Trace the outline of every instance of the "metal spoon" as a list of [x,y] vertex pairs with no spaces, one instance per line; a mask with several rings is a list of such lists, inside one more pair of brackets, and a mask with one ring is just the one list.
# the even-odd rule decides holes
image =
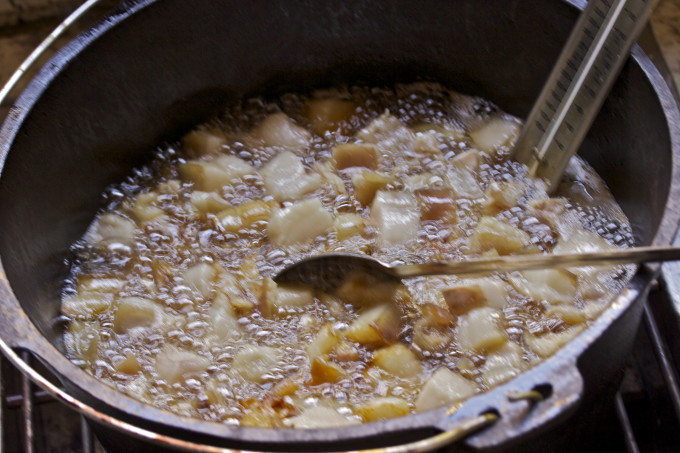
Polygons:
[[273,278],[277,283],[304,284],[325,291],[336,289],[351,273],[359,273],[373,277],[376,282],[387,282],[422,276],[452,274],[459,275],[550,268],[575,267],[680,260],[680,247],[668,246],[649,246],[606,250],[590,253],[518,255],[477,259],[455,262],[439,262],[391,266],[369,256],[349,254],[328,254],[309,257],[285,268]]

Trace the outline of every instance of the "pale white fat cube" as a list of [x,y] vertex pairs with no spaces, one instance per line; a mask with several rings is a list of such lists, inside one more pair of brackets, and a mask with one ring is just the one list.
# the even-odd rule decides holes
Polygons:
[[97,315],[104,312],[111,306],[114,295],[113,293],[106,293],[86,292],[81,294],[80,293],[63,299],[61,307],[62,313],[68,316],[76,316],[83,319],[93,319]]
[[508,255],[522,249],[530,244],[530,236],[524,231],[506,222],[490,216],[484,216],[479,221],[474,231],[469,240],[469,247],[471,252],[476,253],[481,253],[495,250],[499,255]]
[[414,140],[413,147],[416,152],[425,154],[428,153],[440,153],[439,142],[437,138],[437,133],[434,131],[416,132]]
[[537,301],[546,300],[552,303],[568,303],[572,301],[576,295],[577,289],[575,278],[571,273],[557,269],[541,269],[539,270],[532,270],[515,273],[509,276],[509,281],[517,291],[524,295]]
[[403,244],[415,239],[420,225],[420,214],[417,202],[415,197],[412,193],[404,191],[385,191],[379,190],[373,201],[371,209],[371,219],[378,230],[379,234],[379,240],[382,246],[387,246]]
[[[574,228],[579,222],[578,218],[566,209],[567,202],[567,198],[549,198],[546,193],[532,194],[532,198],[527,202],[528,213],[533,216],[539,219],[561,234]],[[544,192],[544,188],[539,188],[539,192]]]
[[142,193],[137,196],[132,207],[131,211],[136,220],[140,222],[144,222],[151,221],[165,214],[164,211],[158,207],[158,193],[152,191],[150,192]]
[[305,194],[320,188],[322,180],[318,173],[312,173],[306,174],[301,159],[290,151],[284,151],[273,158],[259,171],[262,177],[267,191],[279,201],[296,200],[300,199]]
[[307,286],[299,285],[279,285],[270,278],[265,278],[262,285],[262,289],[260,299],[260,311],[266,316],[272,315],[290,309],[301,308],[312,304],[314,300],[313,290]]
[[521,126],[517,121],[497,117],[493,117],[479,128],[474,131],[470,132],[470,136],[477,147],[481,150],[487,152],[491,152],[502,146],[511,146],[519,134]]
[[539,336],[535,336],[529,333],[525,333],[524,340],[526,345],[539,356],[545,358],[551,356],[559,349],[584,329],[584,325],[581,325],[572,327],[561,332],[553,333],[549,333]]
[[375,306],[361,313],[344,332],[346,338],[361,344],[373,345],[390,344],[394,343],[398,338],[399,333],[401,329],[401,321],[398,310],[392,303],[388,303]]
[[191,192],[190,201],[194,208],[196,208],[199,212],[204,214],[218,212],[224,210],[230,206],[226,201],[217,194],[212,192],[197,191]]
[[155,368],[159,376],[169,384],[173,384],[197,375],[205,371],[210,364],[210,360],[193,352],[179,350],[171,346],[167,346],[156,356]]
[[186,134],[182,139],[182,144],[184,148],[200,155],[204,155],[218,153],[226,143],[226,139],[222,136],[213,133],[206,130],[195,130]]
[[446,182],[454,192],[457,198],[475,199],[482,198],[484,194],[478,181],[477,180],[473,171],[466,168],[453,167],[446,173]]
[[586,321],[587,317],[586,312],[581,308],[571,304],[557,304],[546,309],[545,314],[547,317],[551,317],[555,316],[560,318],[566,323],[571,325],[580,324]]
[[295,428],[312,429],[338,427],[357,424],[359,422],[347,418],[334,409],[322,406],[317,406],[305,409],[299,415],[290,418],[286,420],[286,424]]
[[389,419],[407,415],[410,411],[409,403],[403,399],[395,397],[378,397],[356,407],[356,413],[360,415],[364,421],[370,422]]
[[382,369],[394,375],[404,378],[414,378],[422,372],[422,365],[414,353],[407,347],[400,343],[398,343],[375,351],[373,359],[373,363]]
[[149,299],[138,297],[125,297],[118,302],[113,321],[113,330],[117,333],[126,333],[132,328],[152,326],[157,320],[161,313],[161,307],[154,301]]
[[320,200],[316,198],[312,198],[298,202],[286,208],[274,210],[270,217],[267,232],[269,237],[273,244],[278,245],[288,245],[309,243],[315,238],[332,228],[334,220],[332,214],[323,208]]
[[274,302],[274,306],[280,308],[284,308],[303,307],[312,304],[314,300],[313,293],[310,287],[298,286],[283,286],[279,285],[277,288],[277,293]]
[[291,119],[284,113],[280,112],[269,116],[262,121],[251,133],[252,137],[260,141],[266,146],[276,146],[289,148],[293,150],[300,151],[306,150],[309,146],[311,138],[311,133],[305,129],[293,123]]
[[323,184],[327,184],[329,186],[338,194],[346,194],[347,192],[344,181],[334,172],[334,168],[330,162],[326,162],[322,163],[318,162],[314,164],[314,168],[319,174],[321,178]]
[[481,369],[483,379],[488,386],[492,387],[509,380],[514,377],[522,371],[525,365],[522,356],[522,351],[519,345],[512,342],[508,342],[502,347],[493,353],[488,355],[486,360]]
[[404,150],[412,148],[415,138],[415,134],[396,117],[387,111],[375,119],[364,128],[357,133],[356,137],[367,143],[375,144],[383,151],[395,152],[395,150]]
[[190,132],[182,138],[182,144],[186,150],[188,149],[200,155],[218,153],[227,142],[224,137],[205,130],[197,130]]
[[417,412],[421,412],[437,408],[448,404],[452,404],[475,394],[477,389],[476,385],[472,382],[446,368],[442,367],[435,371],[422,387],[415,404],[415,408]]
[[170,179],[165,181],[158,184],[157,189],[158,193],[163,194],[177,194],[182,190],[182,186],[181,182],[177,179]]
[[255,173],[255,168],[242,159],[232,155],[223,155],[215,158],[214,163],[224,170],[229,175],[231,179]]
[[312,341],[307,347],[306,350],[310,361],[330,353],[333,348],[340,343],[340,335],[335,330],[329,322],[321,328]]
[[179,166],[179,172],[183,180],[188,181],[193,183],[195,188],[206,191],[216,191],[227,185],[231,182],[230,176],[220,167],[213,162],[191,160],[184,163]]
[[341,241],[349,237],[362,233],[365,228],[365,222],[364,218],[357,214],[339,214],[334,221],[334,230],[335,230],[337,239]]
[[210,333],[219,341],[225,341],[240,338],[243,332],[236,315],[226,295],[222,293],[218,293],[214,300],[209,312]]
[[105,276],[101,277],[78,277],[77,290],[79,294],[90,293],[115,293],[121,290],[126,285],[126,281],[127,280],[111,276]]
[[479,352],[488,351],[496,349],[502,345],[508,340],[505,332],[500,325],[500,312],[494,308],[488,307],[483,307],[471,311],[464,315],[459,317],[458,325],[456,329],[456,338],[460,346],[464,349]]
[[[594,253],[600,251],[609,250],[615,247],[606,242],[604,238],[595,233],[580,228],[575,230],[565,239],[560,239],[554,248],[552,253],[560,254],[583,253]],[[592,278],[599,274],[611,272],[614,266],[583,266],[570,268],[569,271],[573,274],[584,277],[586,279]]]
[[96,243],[104,241],[111,242],[117,242],[125,244],[131,243],[134,239],[136,224],[131,220],[116,214],[111,213],[107,213],[100,216],[91,229],[88,235],[88,242],[92,243]]
[[214,281],[217,275],[217,271],[213,265],[206,263],[199,263],[187,269],[182,275],[184,281],[204,298],[209,298],[213,290]]
[[68,331],[64,332],[64,341],[65,345],[69,351],[74,351],[76,356],[89,362],[94,362],[97,358],[97,354],[100,341],[100,332],[98,328],[93,326],[78,322],[72,322]]
[[567,239],[561,239],[554,248],[554,253],[591,253],[614,248],[613,246],[607,243],[605,239],[595,233],[586,230],[581,228],[577,228],[571,233]]
[[476,283],[483,293],[486,299],[488,306],[493,308],[500,309],[504,308],[507,302],[508,297],[507,294],[507,290],[504,283],[500,281],[487,279],[480,279],[476,281]]
[[477,171],[482,161],[481,153],[479,150],[472,148],[457,155],[451,160],[451,164],[456,168],[465,169],[472,171]]
[[444,179],[440,176],[429,173],[420,173],[415,175],[409,176],[405,179],[404,184],[409,191],[414,192],[420,189],[427,189],[435,187],[439,187],[444,185]]
[[505,285],[502,281],[494,280],[487,278],[481,278],[479,279],[473,279],[461,281],[460,285],[457,285],[452,288],[455,288],[460,286],[465,287],[477,287],[482,292],[487,306],[497,309],[502,309],[505,307],[508,298],[507,289]]
[[252,345],[248,345],[241,349],[237,354],[232,363],[232,369],[242,377],[250,382],[262,383],[267,380],[266,376],[278,362],[280,359],[280,352],[274,348],[266,346]]
[[525,185],[514,181],[507,182],[499,184],[493,181],[486,190],[485,199],[483,203],[483,212],[488,215],[494,215],[518,205],[526,190]]
[[219,190],[224,186],[229,185],[236,178],[255,172],[254,168],[241,159],[235,156],[224,155],[212,160],[190,160],[180,165],[179,172],[183,179],[194,183],[195,188],[199,190],[211,192]]

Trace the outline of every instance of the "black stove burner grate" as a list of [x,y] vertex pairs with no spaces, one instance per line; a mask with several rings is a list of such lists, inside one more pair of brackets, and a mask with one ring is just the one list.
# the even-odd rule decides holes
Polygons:
[[[628,363],[620,389],[600,425],[584,437],[578,452],[670,453],[680,451],[680,390],[679,383],[680,337],[678,329],[678,318],[665,285],[661,284],[651,291],[634,347]],[[85,420],[79,415],[40,390],[2,358],[2,373],[1,453],[20,453],[66,452],[81,453],[104,452],[93,436]],[[574,429],[579,421],[569,422],[565,429]],[[564,450],[555,446],[556,453]],[[23,358],[30,360],[26,353]]]

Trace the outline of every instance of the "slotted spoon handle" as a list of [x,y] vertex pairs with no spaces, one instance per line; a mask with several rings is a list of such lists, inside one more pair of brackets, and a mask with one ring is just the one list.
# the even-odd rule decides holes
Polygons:
[[630,48],[648,20],[656,0],[590,0],[582,13],[527,120],[514,150],[514,159],[528,166],[532,176],[542,178],[548,182],[548,191],[552,192],[556,187],[570,159],[577,151],[629,54]]

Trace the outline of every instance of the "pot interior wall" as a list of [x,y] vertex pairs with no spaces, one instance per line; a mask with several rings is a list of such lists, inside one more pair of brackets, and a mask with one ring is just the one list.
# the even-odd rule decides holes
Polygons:
[[[13,289],[31,319],[48,339],[58,346],[60,337],[58,293],[67,270],[64,263],[70,245],[82,235],[94,214],[104,203],[99,196],[107,185],[122,180],[133,167],[145,163],[156,145],[176,139],[196,124],[218,113],[226,101],[251,93],[305,90],[341,83],[389,84],[424,79],[439,81],[461,92],[485,96],[506,111],[526,116],[566,38],[577,13],[572,5],[558,1],[545,2],[456,0],[390,1],[361,0],[288,2],[283,0],[221,1],[146,0],[151,4],[116,25],[113,21],[99,26],[105,32],[79,53],[92,36],[84,36],[56,58],[56,65],[44,71],[19,101],[19,106],[0,136],[0,152],[9,152],[0,181],[0,257]],[[591,132],[581,153],[605,178],[635,226],[639,242],[646,243],[653,237],[665,206],[672,167],[669,137],[661,105],[641,68],[629,62]]]

